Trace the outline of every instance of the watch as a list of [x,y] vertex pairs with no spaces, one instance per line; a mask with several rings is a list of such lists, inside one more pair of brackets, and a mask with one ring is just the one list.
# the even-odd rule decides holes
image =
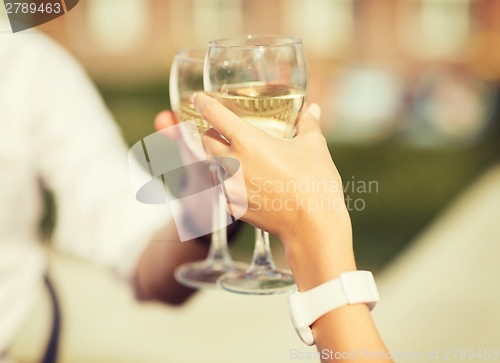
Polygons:
[[288,302],[289,311],[293,325],[299,336],[304,343],[308,345],[314,345],[314,337],[310,326],[319,318],[329,312],[342,306],[362,303],[366,303],[371,311],[380,298],[373,275],[370,271],[353,271],[343,273],[337,278],[333,279],[305,292],[294,291],[289,297]]

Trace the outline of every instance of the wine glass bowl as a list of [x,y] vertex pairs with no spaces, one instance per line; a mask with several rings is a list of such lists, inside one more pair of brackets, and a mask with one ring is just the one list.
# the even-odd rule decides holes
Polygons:
[[210,42],[205,67],[204,79],[205,91],[240,117],[274,136],[282,138],[288,138],[293,136],[295,124],[304,105],[307,86],[307,78],[306,63],[300,38],[262,35],[223,39]]
[[193,94],[199,91],[203,91],[203,81],[204,63],[206,52],[206,48],[187,48],[179,51],[175,54],[170,73],[169,88],[171,109],[176,116],[178,122],[186,122],[185,126],[179,129],[182,134],[184,141],[193,155],[199,160],[205,160],[205,154],[200,146],[201,142],[200,136],[209,128],[209,125],[194,108],[191,98]]
[[208,123],[202,119],[199,113],[194,109],[191,98],[194,93],[199,91],[203,91],[203,79],[204,61],[206,53],[206,48],[193,48],[191,49],[185,49],[178,51],[174,57],[171,69],[169,85],[171,108],[178,117],[180,122],[194,120],[199,124],[201,129],[208,129]]

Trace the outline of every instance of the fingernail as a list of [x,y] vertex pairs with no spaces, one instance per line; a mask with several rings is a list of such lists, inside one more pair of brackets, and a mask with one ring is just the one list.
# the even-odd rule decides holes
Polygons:
[[199,92],[195,92],[191,97],[191,102],[194,103],[195,101],[196,96],[197,98],[198,93]]
[[321,116],[321,110],[320,106],[316,103],[312,103],[308,108],[307,110],[311,115],[317,119],[319,119]]

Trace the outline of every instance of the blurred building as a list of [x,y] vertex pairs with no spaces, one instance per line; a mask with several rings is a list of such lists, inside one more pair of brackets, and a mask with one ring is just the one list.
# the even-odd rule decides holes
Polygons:
[[[141,70],[144,63],[156,64],[159,54],[165,58],[181,47],[202,45],[211,39],[249,33],[287,33],[302,36],[312,59],[336,61],[355,58],[359,60],[378,62],[400,62],[412,59],[416,61],[464,63],[473,64],[475,70],[485,77],[497,77],[500,73],[500,63],[496,57],[500,55],[500,42],[496,41],[500,35],[500,4],[495,0],[394,0],[376,1],[342,0],[120,0],[88,0],[80,3],[74,12],[42,27],[46,31],[73,51],[95,72],[116,68],[103,60],[129,59],[118,68],[126,73],[132,69]],[[155,67],[148,72],[161,71]],[[484,57],[487,49],[489,57]]]
[[[204,45],[211,39],[251,33],[294,34],[303,38],[309,60],[311,83],[309,98],[319,103],[324,111],[326,132],[339,139],[364,141],[383,139],[392,134],[409,131],[409,140],[435,133],[437,141],[475,139],[484,131],[489,119],[494,86],[500,77],[500,3],[496,0],[385,0],[381,1],[355,0],[86,0],[66,16],[40,27],[75,54],[99,83],[121,84],[166,79],[173,53],[180,48]],[[447,121],[455,115],[444,115],[440,110],[465,105],[457,114],[467,115],[458,123]],[[409,125],[399,122],[402,112],[413,114]],[[429,73],[431,77],[432,91],[422,85],[429,85]],[[456,133],[445,130],[463,127]]]

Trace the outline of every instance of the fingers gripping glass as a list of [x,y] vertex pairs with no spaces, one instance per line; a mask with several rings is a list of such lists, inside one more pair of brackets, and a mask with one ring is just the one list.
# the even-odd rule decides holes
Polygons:
[[[207,157],[195,146],[199,144],[200,133],[206,132],[209,126],[195,110],[191,101],[191,96],[198,91],[203,91],[203,67],[206,49],[184,49],[177,53],[172,64],[170,79],[170,96],[171,106],[179,122],[194,121],[195,127],[182,134],[183,140],[196,159],[203,160]],[[181,283],[192,288],[215,287],[217,279],[222,275],[228,272],[239,272],[244,271],[247,265],[243,263],[233,261],[229,253],[227,242],[227,236],[225,220],[227,215],[225,207],[226,200],[223,194],[219,191],[215,196],[212,205],[212,229],[211,244],[208,256],[205,260],[181,265],[175,270],[175,277]],[[213,180],[217,180],[216,171],[217,169],[214,164],[209,163],[209,165]]]
[[[296,123],[305,101],[307,82],[306,64],[301,40],[293,37],[271,36],[248,36],[219,40],[210,42],[205,65],[205,91],[218,100],[241,118],[277,138],[289,138],[294,136]],[[220,286],[229,291],[247,294],[275,294],[289,291],[295,288],[294,278],[289,272],[277,269],[272,258],[268,233],[256,228],[255,249],[251,265],[245,273],[227,273],[219,279]]]

